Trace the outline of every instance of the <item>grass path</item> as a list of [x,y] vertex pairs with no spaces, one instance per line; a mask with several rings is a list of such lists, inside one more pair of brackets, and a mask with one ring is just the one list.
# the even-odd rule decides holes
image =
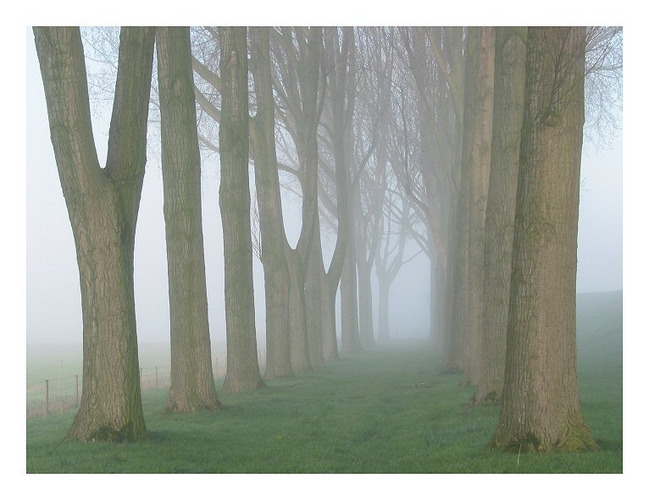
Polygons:
[[159,415],[167,396],[166,391],[148,391],[143,394],[149,440],[138,444],[81,444],[62,440],[72,420],[72,413],[27,421],[27,472],[192,472],[321,473],[548,472],[622,472],[622,415],[621,380],[621,359],[605,351],[594,349],[589,358],[580,363],[582,402],[586,418],[605,451],[585,454],[515,455],[487,450],[487,445],[498,419],[499,407],[470,408],[465,405],[475,389],[462,386],[462,375],[443,373],[438,361],[422,342],[404,342],[346,358],[326,368],[301,377],[271,381],[267,389],[236,395],[218,394],[227,407],[221,412],[165,416]]

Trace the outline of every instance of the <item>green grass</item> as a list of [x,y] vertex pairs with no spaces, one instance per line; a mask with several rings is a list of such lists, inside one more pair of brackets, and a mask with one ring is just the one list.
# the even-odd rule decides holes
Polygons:
[[[598,453],[512,454],[487,450],[487,445],[498,419],[499,407],[470,408],[465,405],[475,389],[463,387],[461,375],[444,373],[434,355],[422,343],[406,342],[349,357],[322,370],[301,377],[271,381],[267,389],[236,395],[218,394],[226,408],[216,413],[204,412],[192,415],[160,415],[168,394],[164,390],[143,392],[144,407],[149,436],[145,442],[134,444],[79,443],[62,440],[75,413],[61,414],[27,421],[27,472],[110,472],[199,473],[203,472],[292,473],[426,473],[525,472],[544,473],[622,473],[622,447],[621,320],[594,321],[590,326],[581,315],[579,340],[581,401],[585,416],[603,450]],[[606,315],[615,314],[615,306]]]

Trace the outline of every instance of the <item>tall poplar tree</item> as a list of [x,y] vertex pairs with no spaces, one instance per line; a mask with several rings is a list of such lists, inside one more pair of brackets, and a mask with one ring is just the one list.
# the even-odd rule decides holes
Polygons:
[[225,298],[227,369],[223,390],[231,393],[263,387],[257,355],[257,344],[255,322],[252,265],[252,251],[248,162],[249,145],[248,112],[248,61],[246,27],[220,27],[219,32],[221,51],[220,67],[222,90],[222,103],[219,139],[221,174],[219,200],[223,229],[225,276]]
[[266,322],[266,379],[293,375],[290,353],[289,332],[289,270],[285,254],[285,247],[287,243],[282,213],[282,207],[275,141],[275,116],[270,55],[269,28],[265,27],[250,28],[251,54],[250,67],[253,78],[256,97],[256,115],[252,120],[251,137],[261,237],[261,261],[264,269]]
[[161,119],[163,189],[169,287],[171,358],[171,383],[166,410],[172,412],[193,412],[203,409],[215,410],[221,406],[216,393],[212,368],[202,226],[201,183],[201,164],[196,121],[196,113],[189,27],[163,27],[156,30],[160,109]]
[[584,91],[585,29],[575,27],[535,28],[528,28],[525,96],[512,261],[512,275],[502,408],[498,426],[491,442],[491,447],[514,451],[584,451],[598,448],[582,414],[578,393],[576,335],[576,282],[580,171],[584,118]]
[[147,124],[154,44],[154,28],[121,28],[117,79],[108,142],[108,153],[105,168],[100,167],[93,137],[83,48],[79,28],[35,27],[34,34],[45,92],[51,136],[60,180],[74,236],[80,278],[83,324],[83,378],[80,408],[66,437],[83,441],[138,441],[146,437],[140,390],[133,273],[135,231],[146,160]]

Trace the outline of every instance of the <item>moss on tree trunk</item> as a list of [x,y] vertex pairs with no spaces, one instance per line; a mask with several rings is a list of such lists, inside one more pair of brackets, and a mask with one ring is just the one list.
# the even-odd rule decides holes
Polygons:
[[584,118],[584,28],[529,28],[526,68],[526,93],[522,133],[512,266],[512,276],[502,411],[491,446],[508,450],[556,451],[595,450],[599,448],[584,421],[579,401],[576,342],[576,298],[577,236],[581,150]]

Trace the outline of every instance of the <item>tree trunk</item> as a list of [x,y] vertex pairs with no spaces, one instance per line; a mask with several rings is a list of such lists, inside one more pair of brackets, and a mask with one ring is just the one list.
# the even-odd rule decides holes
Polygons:
[[252,134],[253,155],[255,166],[255,181],[260,222],[261,238],[261,259],[264,271],[266,318],[266,365],[265,378],[269,379],[293,375],[290,354],[289,329],[289,271],[285,255],[286,236],[284,228],[278,169],[275,146],[275,119],[269,47],[269,28],[250,28],[251,46],[251,70],[254,80],[257,105],[257,113],[253,121]]
[[389,325],[389,300],[390,282],[386,279],[379,278],[378,282],[379,284],[378,290],[379,296],[379,314],[378,325],[379,327],[378,338],[380,342],[387,342],[390,340]]
[[[317,350],[322,341],[318,324],[318,308],[315,294],[320,284],[308,282],[316,277],[307,269],[315,243],[316,233],[319,229],[318,222],[318,148],[317,133],[322,107],[324,88],[320,86],[325,77],[321,73],[322,27],[299,27],[295,28],[283,28],[280,35],[274,38],[278,59],[283,62],[276,67],[280,77],[278,81],[278,93],[288,111],[285,118],[287,127],[293,138],[297,152],[299,167],[298,179],[302,190],[302,226],[296,249],[285,243],[285,252],[290,274],[289,308],[289,331],[291,359],[294,370],[303,372],[311,369],[312,363],[321,364],[318,359],[310,360],[312,349],[317,358]],[[313,312],[314,316],[309,316],[309,311]]]
[[334,155],[336,187],[336,204],[338,228],[336,244],[328,272],[329,288],[335,294],[335,290],[340,282],[342,302],[341,309],[341,335],[342,351],[353,352],[360,348],[360,341],[358,337],[358,321],[355,270],[356,266],[353,253],[352,222],[352,212],[350,191],[350,163],[353,141],[352,119],[354,106],[354,91],[352,83],[354,79],[353,55],[355,48],[353,28],[345,26],[340,34],[337,28],[331,31],[326,40],[325,46],[329,62],[329,86],[332,111],[332,135]]
[[189,28],[157,28],[156,32],[162,145],[162,162],[164,197],[164,208],[169,284],[171,354],[171,379],[166,411],[183,413],[218,409],[221,405],[217,397],[212,368],[202,226],[200,150],[199,152]]
[[375,346],[373,316],[373,303],[372,298],[371,275],[372,263],[357,261],[358,281],[358,299],[359,327],[361,346],[365,349],[369,349]]
[[336,333],[336,311],[335,306],[336,300],[337,282],[335,287],[332,279],[329,279],[329,275],[325,274],[324,267],[322,271],[321,285],[322,289],[321,298],[321,321],[323,345],[323,357],[326,363],[333,362],[340,360],[338,348],[338,341]]
[[358,323],[358,300],[355,249],[353,243],[353,238],[349,238],[347,252],[346,250],[340,285],[341,311],[341,343],[342,352],[346,354],[352,353],[360,350],[361,346]]
[[324,346],[323,332],[322,295],[322,280],[324,280],[323,261],[319,222],[316,218],[316,226],[314,231],[312,247],[307,257],[305,283],[305,294],[307,326],[307,336],[309,357],[312,368],[321,368],[325,366],[325,361],[323,348]]
[[494,47],[495,40],[493,28],[469,28],[467,35],[467,56],[465,100],[463,166],[463,188],[467,197],[465,219],[466,243],[466,283],[463,288],[462,305],[464,317],[461,333],[461,364],[467,383],[475,384],[478,380],[480,352],[483,329],[484,255],[485,224],[491,154],[491,142],[493,115]]
[[249,180],[248,171],[248,76],[246,27],[221,27],[219,31],[221,50],[220,68],[222,83],[222,107],[219,134],[221,176],[219,199],[223,229],[225,276],[225,298],[227,369],[223,390],[232,393],[264,387],[259,370],[254,310]]
[[291,251],[287,253],[287,259],[289,270],[290,281],[289,298],[289,331],[291,364],[295,373],[302,373],[311,370],[309,355],[306,325],[307,325],[306,312],[306,305],[304,289],[305,279],[305,270],[299,253],[295,251]]
[[135,230],[146,160],[146,135],[155,30],[146,28],[123,28],[121,32],[117,82],[109,135],[107,164],[103,170],[99,165],[93,139],[83,50],[79,28],[33,28],[44,86],[52,141],[60,180],[75,240],[80,279],[83,321],[83,379],[80,406],[67,437],[84,441],[139,441],[146,437],[140,390],[133,277],[133,258]]
[[501,401],[504,377],[506,337],[511,276],[511,260],[519,160],[519,155],[525,82],[526,28],[513,27],[509,28],[496,28],[495,79],[491,169],[485,227],[484,327],[481,354],[479,384],[476,400],[477,404],[492,404]]
[[512,265],[512,275],[502,412],[490,446],[513,451],[582,451],[598,449],[581,411],[578,392],[576,342],[576,291],[577,239],[581,153],[584,117],[584,28],[561,27],[557,28],[528,28],[526,74],[526,91],[521,146]]

